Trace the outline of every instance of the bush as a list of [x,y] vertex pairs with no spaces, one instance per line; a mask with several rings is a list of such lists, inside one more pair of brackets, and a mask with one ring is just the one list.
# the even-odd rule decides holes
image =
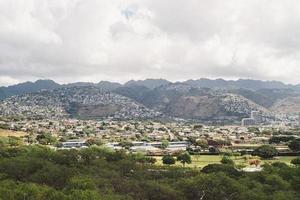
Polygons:
[[271,164],[273,167],[280,168],[285,168],[289,166],[285,163],[281,162],[275,162]]
[[220,150],[218,148],[214,147],[209,147],[209,152],[212,153],[220,153]]
[[162,157],[163,164],[170,165],[175,164],[175,160],[174,157],[173,157],[170,155],[166,155]]
[[223,156],[223,157],[220,162],[223,164],[232,165],[234,165],[234,161],[227,156]]
[[232,166],[231,165],[215,164],[210,164],[206,166],[201,170],[204,173],[213,173],[222,172],[231,177],[236,177],[241,175],[243,173],[239,171]]
[[298,166],[300,166],[300,157],[298,157],[296,158],[292,160],[291,159],[291,164]]

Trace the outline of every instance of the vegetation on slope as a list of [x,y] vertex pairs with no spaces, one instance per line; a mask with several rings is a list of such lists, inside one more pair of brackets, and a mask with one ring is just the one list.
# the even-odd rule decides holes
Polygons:
[[139,154],[127,154],[121,151],[112,151],[104,148],[94,147],[78,150],[55,150],[37,145],[33,146],[9,147],[4,146],[0,147],[0,199],[48,199],[81,199],[153,199],[157,200],[196,199],[211,200],[216,199],[220,200],[224,199],[251,199],[262,200],[274,199],[279,200],[300,199],[300,168],[295,166],[289,166],[283,163],[275,163],[271,165],[265,165],[262,172],[247,173],[239,171],[230,165],[222,164],[212,164],[205,167],[202,171],[181,167],[157,166],[152,164],[153,160]]

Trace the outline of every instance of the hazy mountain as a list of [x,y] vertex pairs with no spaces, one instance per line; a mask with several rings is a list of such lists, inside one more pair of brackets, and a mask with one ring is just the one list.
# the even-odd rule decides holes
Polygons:
[[71,83],[63,85],[61,86],[68,87],[81,87],[92,86],[97,87],[105,91],[110,91],[122,86],[122,84],[114,82],[104,81],[100,81],[99,83],[85,82],[79,82]]
[[75,83],[70,83],[62,85],[64,87],[79,87],[94,86],[95,84],[96,83],[88,82],[73,82]]
[[[41,80],[34,82],[28,82],[7,87],[0,87],[0,98],[4,99],[14,95],[20,95],[6,100],[12,102],[17,101],[25,113],[32,113],[35,109],[27,110],[36,103],[36,107],[37,113],[48,112],[51,107],[56,109],[50,111],[60,113],[60,109],[64,110],[63,115],[77,117],[102,117],[115,116],[133,117],[137,113],[137,117],[142,116],[147,116],[147,112],[153,113],[158,112],[162,113],[166,116],[190,119],[212,120],[227,119],[238,119],[249,116],[251,110],[259,110],[263,113],[268,114],[269,110],[279,112],[298,112],[300,94],[299,85],[289,85],[275,81],[268,81],[246,80],[228,81],[221,79],[213,80],[207,79],[191,80],[173,83],[163,79],[148,79],[137,81],[129,81],[123,85],[115,82],[103,81],[96,83],[82,82],[60,85],[50,80]],[[62,103],[67,93],[67,103],[61,107],[53,106],[53,103],[49,102],[49,106],[40,103],[37,99],[53,98],[48,93],[53,93],[53,89],[56,93],[56,101]],[[28,101],[32,103],[29,107],[22,104],[22,99],[25,94],[29,94]],[[87,96],[84,100],[78,100],[76,90],[80,91],[80,95]],[[34,99],[30,99],[30,94],[38,92]],[[99,101],[102,97],[107,99],[100,105]],[[58,96],[57,91],[61,92],[64,95]],[[12,108],[14,104],[9,104]],[[122,110],[123,114],[119,115]],[[123,98],[127,99],[125,102]]]
[[230,86],[230,85],[229,81],[225,81],[224,79],[218,79],[214,80],[203,78],[196,80],[189,80],[182,82],[188,84],[194,87],[207,88],[229,88]]
[[125,86],[117,88],[113,91],[119,94],[130,98],[136,100],[136,101],[141,103],[145,103],[145,97],[146,99],[151,91],[152,90],[144,86],[139,86],[133,85],[135,86]]
[[150,89],[153,89],[160,86],[169,84],[171,82],[164,79],[146,79],[144,80],[140,80],[134,81],[136,80],[131,80],[125,83],[124,86],[142,86],[146,87]]
[[0,100],[2,100],[6,98],[7,96],[5,92],[5,89],[1,87],[0,90]]
[[[153,89],[170,84],[171,82],[167,80],[163,79],[147,79],[143,80],[133,80],[129,81],[123,85],[119,83],[106,81],[100,81],[99,83],[85,82],[77,82],[66,84],[60,85],[51,80],[39,80],[35,82],[27,82],[14,85],[6,87],[0,87],[0,100],[10,96],[34,92],[44,89],[54,89],[59,87],[90,86],[95,86],[106,91],[111,91],[116,89],[120,87],[124,87],[123,90],[125,90],[129,88],[133,89],[132,85],[133,86],[140,86],[145,87],[149,89]],[[285,84],[281,82],[277,81],[265,81],[255,80],[241,79],[236,81],[220,79],[215,80],[202,78],[197,80],[189,80],[181,82],[176,82],[179,83],[186,84],[196,88],[207,88],[218,89],[231,90],[242,89],[255,91],[265,89],[289,89],[300,92],[300,85],[293,85]],[[263,103],[262,105],[267,105]]]
[[203,79],[193,80],[188,80],[184,82],[195,87],[219,88],[226,89],[236,89],[240,88],[252,90],[267,89],[283,89],[292,88],[295,86],[285,84],[281,82],[277,81],[264,81],[258,80],[244,79],[240,79],[236,81],[231,80],[217,79],[216,80],[201,78]]
[[122,84],[115,82],[103,81],[98,82],[100,83],[95,84],[97,87],[102,89],[106,91],[111,91],[116,89],[117,88],[122,86]]
[[300,84],[296,85],[292,88],[298,91],[300,91]]
[[16,85],[5,87],[1,87],[0,90],[0,99],[3,99],[14,95],[18,95],[28,93],[36,92],[40,90],[49,90],[54,89],[60,87],[60,85],[55,82],[51,80],[38,80],[35,82],[29,82],[21,83]]

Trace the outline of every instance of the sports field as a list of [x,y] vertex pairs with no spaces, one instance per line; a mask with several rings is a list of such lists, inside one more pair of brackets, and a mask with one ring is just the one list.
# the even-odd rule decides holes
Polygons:
[[[186,164],[186,167],[198,168],[202,168],[209,164],[220,163],[222,156],[218,155],[196,155],[192,156],[192,163],[190,164]],[[259,157],[252,156],[246,155],[248,156],[243,156],[233,157],[235,156],[230,157],[235,163],[236,165],[249,166],[249,162],[250,160],[259,159]],[[280,157],[275,157],[274,159],[268,160],[261,160],[261,164],[266,163],[279,162],[283,162],[287,164],[290,164],[290,161],[297,157],[289,156]],[[162,165],[162,156],[155,156],[155,157],[157,160],[156,164],[158,165]],[[176,162],[175,165],[183,165],[179,162]],[[244,158],[246,157],[247,159]]]

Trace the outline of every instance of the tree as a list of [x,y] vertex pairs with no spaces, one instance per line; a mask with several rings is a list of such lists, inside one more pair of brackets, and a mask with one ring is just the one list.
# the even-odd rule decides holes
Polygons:
[[195,124],[197,125],[194,125],[193,129],[195,130],[199,130],[203,128],[203,125],[199,124]]
[[140,196],[135,199],[145,199],[166,200],[175,200],[184,199],[181,195],[179,191],[174,188],[173,188],[166,184],[157,182],[155,181],[148,181],[144,183],[143,183],[142,187],[145,188],[145,196],[141,197]]
[[26,140],[29,144],[33,144],[36,140],[35,139],[35,135],[34,137],[33,133],[29,133],[29,134],[25,136]]
[[275,147],[268,145],[263,145],[254,150],[253,154],[252,155],[258,156],[265,159],[273,158],[274,156],[278,155],[278,152]]
[[81,149],[79,152],[82,160],[84,164],[89,164],[99,156],[99,152],[100,150],[98,147],[94,146],[93,147]]
[[116,150],[118,151],[113,152],[115,151],[109,152],[111,151],[107,151],[105,155],[105,159],[109,162],[114,162],[122,160],[126,158],[126,152],[123,150]]
[[220,162],[223,164],[232,165],[234,165],[234,161],[227,156],[223,156],[223,157]]
[[271,144],[273,143],[278,144],[282,142],[289,142],[295,139],[294,138],[293,136],[274,136],[269,139],[269,143]]
[[203,139],[198,140],[196,142],[196,146],[200,146],[203,150],[204,149],[208,148],[208,144],[207,140]]
[[300,166],[300,157],[298,157],[296,158],[292,160],[291,159],[291,164],[298,166]]
[[162,149],[166,149],[169,145],[169,141],[167,140],[163,140],[161,143],[161,145]]
[[120,146],[128,150],[133,146],[132,142],[128,141],[124,141],[120,143]]
[[291,150],[296,151],[300,151],[300,139],[294,139],[294,140],[290,142],[288,146]]
[[253,133],[259,134],[260,132],[259,128],[257,127],[248,127],[248,132]]
[[96,137],[92,138],[89,138],[86,142],[89,146],[94,145],[98,145],[99,146],[103,145],[103,141],[99,138],[94,138]]
[[191,157],[190,154],[189,154],[186,152],[181,154],[177,157],[177,161],[180,161],[183,165],[184,167],[186,163],[188,164],[192,163]]
[[188,137],[188,139],[189,143],[196,146],[196,137]]
[[157,162],[156,158],[152,157],[145,157],[146,162],[151,164],[155,164]]
[[163,164],[170,165],[175,164],[176,161],[175,160],[173,156],[169,155],[166,155],[162,157],[162,160]]
[[[243,200],[251,198],[246,198],[240,197],[242,192],[244,188],[238,184],[238,182],[232,178],[229,177],[222,173],[217,174],[214,173],[210,174],[203,174],[189,178],[189,180],[179,180],[178,189],[184,192],[185,199],[198,200],[229,200],[238,199]],[[258,199],[254,197],[253,199]],[[228,165],[222,165],[227,166]]]
[[56,138],[54,137],[49,133],[42,132],[44,133],[37,135],[36,140],[41,144],[45,145],[52,144],[56,142]]
[[139,153],[139,152],[135,154],[133,154],[129,155],[133,158],[131,159],[137,162],[137,163],[144,164],[146,163],[151,164],[155,164],[156,160],[156,158],[148,156],[147,156],[143,153]]

